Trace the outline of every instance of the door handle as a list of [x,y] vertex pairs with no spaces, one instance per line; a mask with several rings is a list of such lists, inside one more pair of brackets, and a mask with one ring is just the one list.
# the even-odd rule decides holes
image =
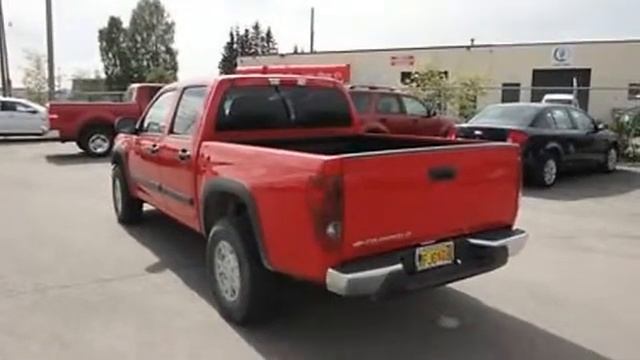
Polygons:
[[187,160],[191,158],[191,154],[189,150],[182,148],[184,149],[180,149],[178,153],[178,159],[182,161],[183,161]]
[[159,150],[159,145],[154,143],[149,146],[148,149],[147,149],[150,154],[157,154]]

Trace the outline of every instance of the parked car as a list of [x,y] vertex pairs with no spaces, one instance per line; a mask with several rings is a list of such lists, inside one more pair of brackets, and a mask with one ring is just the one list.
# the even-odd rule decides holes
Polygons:
[[23,135],[43,135],[49,132],[49,124],[47,116],[47,109],[40,105],[24,99],[4,97],[0,97],[0,135],[4,136]]
[[547,94],[543,96],[542,103],[547,104],[559,104],[572,106],[578,108],[580,108],[579,102],[577,98],[572,94]]
[[500,268],[525,245],[527,232],[513,228],[518,209],[521,178],[518,148],[514,145],[408,136],[362,134],[346,89],[336,80],[289,75],[236,75],[221,77],[211,82],[184,82],[171,85],[161,90],[140,120],[123,118],[117,122],[118,135],[112,158],[112,187],[114,208],[118,221],[126,225],[141,220],[143,203],[148,203],[208,238],[205,267],[219,313],[234,323],[248,323],[270,312],[280,291],[276,289],[278,274],[316,283],[341,296],[367,296],[422,286],[437,286]]
[[364,131],[368,133],[410,134],[426,136],[446,137],[453,138],[456,133],[455,119],[450,118],[440,115],[430,106],[415,96],[398,91],[393,88],[374,86],[354,86],[349,87],[350,93],[359,116],[363,124]]
[[160,84],[132,84],[126,92],[124,102],[50,102],[49,107],[49,118],[52,130],[58,130],[61,142],[75,141],[78,147],[89,155],[95,157],[108,156],[113,146],[113,141],[115,136],[114,125],[116,119],[121,116],[136,117],[140,116],[142,112],[153,97],[164,85]]
[[619,152],[617,136],[603,124],[594,120],[585,112],[577,108],[563,105],[532,103],[490,105],[467,123],[458,127],[458,136],[462,138],[511,142],[519,145],[521,149],[525,173],[526,177],[536,184],[547,187],[554,185],[559,172],[569,168],[590,166],[597,167],[606,172],[613,172],[616,168]]

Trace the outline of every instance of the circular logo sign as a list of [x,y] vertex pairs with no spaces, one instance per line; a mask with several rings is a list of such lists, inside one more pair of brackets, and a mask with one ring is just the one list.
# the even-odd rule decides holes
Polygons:
[[569,61],[571,56],[571,53],[569,49],[565,47],[555,47],[552,54],[554,62],[563,63],[565,63]]

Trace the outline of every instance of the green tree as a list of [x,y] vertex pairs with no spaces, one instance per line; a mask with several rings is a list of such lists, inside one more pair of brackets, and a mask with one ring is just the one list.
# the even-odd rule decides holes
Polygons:
[[246,27],[242,30],[237,26],[229,30],[229,39],[225,44],[222,51],[222,57],[218,65],[218,68],[221,74],[227,74],[234,73],[237,65],[237,58],[240,56],[255,56],[271,54],[276,54],[278,51],[277,43],[270,26],[265,31],[257,20],[250,27]]
[[233,74],[237,66],[237,57],[238,57],[236,45],[236,37],[237,29],[235,33],[233,29],[229,31],[229,39],[225,45],[223,50],[222,57],[220,61],[218,66],[220,74]]
[[407,82],[407,84],[414,93],[422,98],[440,111],[446,111],[449,105],[455,97],[455,87],[453,83],[448,77],[448,73],[435,69],[428,68],[422,71],[414,72],[411,77]]
[[23,77],[22,81],[26,91],[26,95],[28,99],[34,102],[42,104],[46,103],[48,94],[47,92],[48,88],[48,81],[45,63],[46,63],[46,59],[44,55],[33,51],[26,51],[25,54],[26,66],[23,70]]
[[127,41],[128,40],[127,29],[123,26],[123,22],[119,17],[111,16],[108,21],[107,26],[99,30],[98,36],[100,48],[100,52],[104,70],[106,85],[109,90],[125,90],[132,80],[131,63],[131,58],[128,50]]
[[455,96],[453,100],[458,111],[458,115],[463,119],[469,119],[474,116],[477,110],[477,102],[478,98],[485,95],[486,91],[484,88],[485,80],[479,77],[465,77],[456,81],[456,89]]
[[155,76],[161,72],[170,81],[174,81],[177,77],[178,66],[177,59],[177,52],[174,48],[175,25],[159,0],[140,0],[133,11],[129,22],[127,47],[131,60],[131,81],[136,82],[151,81],[149,76],[153,70]]

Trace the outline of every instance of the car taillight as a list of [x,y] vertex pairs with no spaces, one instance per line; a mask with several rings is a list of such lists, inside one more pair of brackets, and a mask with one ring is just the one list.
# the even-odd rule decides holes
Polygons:
[[454,128],[449,129],[445,137],[446,139],[455,140],[457,137],[457,128],[453,127]]
[[309,178],[308,200],[310,209],[312,213],[316,237],[321,240],[324,246],[335,246],[341,242],[343,233],[343,216],[344,208],[343,179],[340,167],[334,167],[330,169],[326,168],[318,174]]
[[511,143],[517,144],[522,147],[526,143],[528,139],[528,135],[525,133],[521,131],[514,130],[510,130],[508,134],[507,141]]

